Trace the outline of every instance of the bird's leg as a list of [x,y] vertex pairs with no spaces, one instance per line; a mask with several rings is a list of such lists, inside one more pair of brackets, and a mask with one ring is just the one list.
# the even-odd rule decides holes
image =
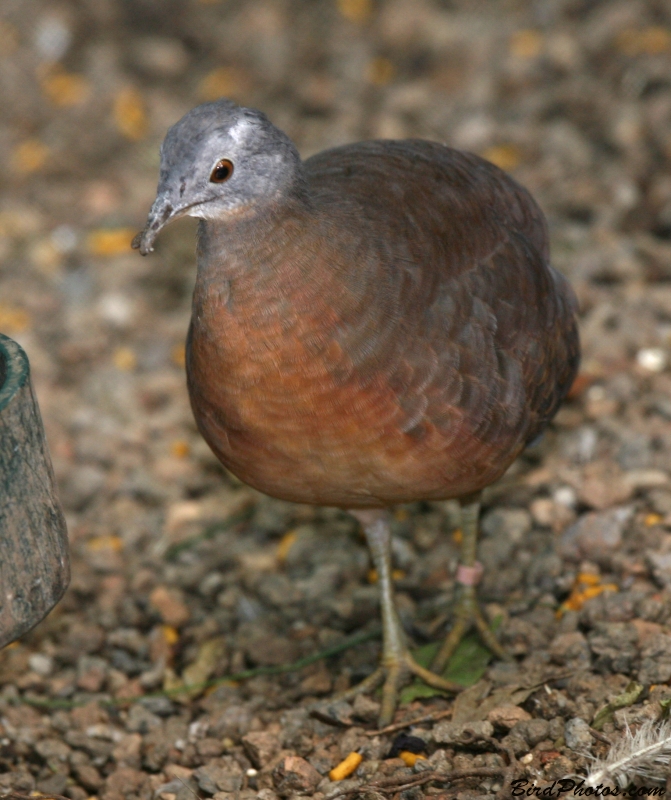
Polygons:
[[456,578],[459,594],[456,606],[454,624],[432,664],[432,669],[438,673],[442,672],[463,637],[472,626],[476,627],[484,643],[496,656],[505,659],[509,657],[492,632],[480,609],[476,593],[476,587],[482,573],[482,567],[476,559],[480,500],[479,496],[462,502],[461,513],[461,529],[462,533],[461,552],[461,561],[458,568]]
[[360,684],[339,696],[343,699],[348,699],[360,693],[370,691],[383,684],[379,723],[382,728],[391,722],[397,705],[399,688],[414,674],[432,687],[449,691],[460,691],[461,687],[444,679],[419,665],[410,654],[405,635],[395,605],[392,581],[391,546],[391,535],[387,513],[382,511],[366,511],[350,511],[358,519],[363,528],[378,578],[383,629],[383,648],[380,667]]

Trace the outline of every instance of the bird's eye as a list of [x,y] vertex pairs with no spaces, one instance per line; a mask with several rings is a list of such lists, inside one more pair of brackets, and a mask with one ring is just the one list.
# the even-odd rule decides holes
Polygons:
[[215,166],[210,176],[210,182],[219,183],[223,183],[229,179],[233,173],[233,163],[227,159],[222,159]]

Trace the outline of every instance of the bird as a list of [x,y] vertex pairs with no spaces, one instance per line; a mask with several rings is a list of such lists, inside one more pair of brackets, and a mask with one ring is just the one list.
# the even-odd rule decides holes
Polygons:
[[[169,129],[162,144],[157,192],[144,228],[131,244],[146,256],[166,223],[185,215],[198,218],[196,280],[186,350],[187,388],[198,429],[222,464],[243,482],[275,498],[343,509],[360,522],[378,577],[383,636],[380,664],[367,678],[341,695],[345,699],[382,687],[379,725],[392,721],[402,686],[414,675],[439,690],[456,691],[462,688],[440,675],[465,633],[473,626],[496,657],[507,656],[480,609],[475,590],[482,571],[476,557],[481,494],[547,426],[574,382],[580,357],[576,298],[567,280],[550,265],[547,221],[531,194],[504,171],[476,155],[423,139],[371,140],[334,147],[302,160],[295,143],[263,113],[224,98],[195,107]],[[450,499],[460,502],[462,537],[454,623],[430,670],[415,662],[393,598],[389,509],[397,504]]]

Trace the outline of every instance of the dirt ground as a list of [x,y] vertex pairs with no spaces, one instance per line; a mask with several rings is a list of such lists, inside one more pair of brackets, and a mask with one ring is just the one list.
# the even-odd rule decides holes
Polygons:
[[[0,653],[0,792],[62,794],[74,800],[170,800],[292,797],[508,798],[515,778],[540,787],[586,770],[626,728],[668,713],[671,672],[671,7],[665,0],[34,0],[3,0],[0,23],[0,329],[23,345],[30,359],[71,541],[73,581],[63,601],[34,631]],[[489,663],[475,641],[468,644],[451,673],[471,687],[455,699],[409,692],[395,722],[430,719],[376,735],[377,700],[329,705],[331,692],[366,677],[379,653],[377,593],[366,550],[352,518],[335,510],[290,505],[261,496],[225,473],[197,434],[187,399],[183,363],[194,271],[194,224],[183,220],[164,232],[154,255],[143,259],[128,246],[154,198],[160,142],[167,127],[198,102],[223,95],[263,110],[296,141],[303,155],[361,138],[420,136],[482,153],[531,189],[549,217],[554,264],[570,278],[579,297],[584,356],[578,383],[543,441],[524,455],[486,496],[480,556],[486,570],[481,595],[515,663]],[[394,510],[398,603],[408,631],[422,653],[447,630],[459,536],[454,503],[422,503]],[[363,759],[345,781],[331,781],[329,771],[355,750]]]

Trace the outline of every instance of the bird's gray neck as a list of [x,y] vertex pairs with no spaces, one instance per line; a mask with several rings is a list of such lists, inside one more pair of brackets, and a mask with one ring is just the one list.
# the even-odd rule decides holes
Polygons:
[[273,273],[285,272],[295,265],[292,256],[304,238],[309,238],[311,226],[313,222],[310,205],[305,197],[292,196],[263,208],[250,210],[222,219],[201,220],[199,225],[197,250],[198,260],[198,278],[210,281],[219,277],[230,280],[240,280],[246,277],[255,281],[262,281]]
[[238,317],[248,315],[255,316],[259,313],[272,313],[272,309],[286,308],[287,303],[295,307],[295,301],[319,281],[319,273],[313,269],[314,262],[311,256],[315,249],[310,244],[314,237],[314,222],[309,205],[300,199],[293,198],[272,208],[267,208],[257,213],[221,220],[204,220],[200,223],[198,235],[198,271],[194,296],[194,316],[221,317],[217,304],[226,306],[226,312]]

